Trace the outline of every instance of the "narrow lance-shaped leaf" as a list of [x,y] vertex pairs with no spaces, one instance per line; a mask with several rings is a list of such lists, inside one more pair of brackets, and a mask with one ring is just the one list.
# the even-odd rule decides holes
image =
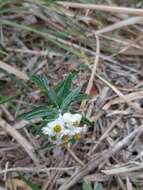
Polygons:
[[103,189],[100,183],[97,183],[95,190],[103,190]]
[[35,84],[43,91],[45,92],[50,90],[49,87],[49,83],[47,77],[44,75],[33,75],[30,77]]
[[78,87],[68,94],[68,96],[66,97],[61,105],[61,109],[62,111],[67,109],[68,107],[74,100],[79,94],[81,90],[81,87],[80,86]]
[[77,102],[82,101],[86,99],[89,99],[90,98],[89,95],[88,95],[84,93],[80,92],[78,96],[75,98],[73,102]]
[[86,182],[84,182],[82,186],[82,190],[92,190],[92,188],[90,184]]
[[30,120],[36,118],[48,117],[52,118],[53,116],[53,120],[55,118],[57,114],[57,110],[53,108],[44,106],[39,106],[41,107],[38,107],[34,109],[29,112],[19,115],[18,118],[21,119]]
[[71,86],[73,80],[77,74],[77,71],[74,71],[72,72],[67,76],[63,82],[63,83],[59,89],[58,90],[57,95],[58,97],[62,97],[62,100],[64,98],[69,94]]
[[50,90],[49,85],[49,83],[47,77],[44,75],[38,75],[40,76],[33,75],[31,78],[37,85],[48,97],[49,105],[50,103],[55,105],[58,106],[57,101],[57,97],[55,92],[53,91],[55,90]]

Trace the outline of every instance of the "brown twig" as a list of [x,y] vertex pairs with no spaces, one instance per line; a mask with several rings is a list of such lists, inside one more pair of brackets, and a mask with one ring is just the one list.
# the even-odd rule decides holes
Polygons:
[[86,166],[85,165],[75,154],[69,147],[66,147],[66,148],[69,153],[77,163],[78,163],[82,166]]

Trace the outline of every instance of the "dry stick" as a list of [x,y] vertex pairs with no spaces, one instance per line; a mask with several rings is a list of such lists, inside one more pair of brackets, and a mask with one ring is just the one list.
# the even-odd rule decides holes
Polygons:
[[47,167],[42,168],[36,167],[32,168],[20,167],[17,167],[13,168],[8,168],[0,171],[0,175],[5,173],[6,172],[17,172],[22,171],[20,172],[24,172],[28,173],[26,172],[33,173],[39,173],[37,172],[46,173],[52,171],[67,171],[75,169],[75,167],[64,167],[66,168],[62,167],[55,167],[45,168]]
[[111,25],[99,30],[95,31],[95,34],[98,35],[108,32],[110,32],[116,29],[117,29],[127,26],[142,22],[143,21],[143,17],[141,17],[137,16],[139,17],[134,17],[123,20],[117,23]]
[[85,166],[84,162],[81,161],[70,148],[67,146],[66,148],[69,153],[77,163],[78,163],[82,166]]
[[131,166],[130,167],[128,166],[118,167],[111,169],[107,170],[103,170],[101,171],[107,175],[116,175],[128,173],[143,169],[143,163],[139,163],[135,166]]
[[5,166],[5,170],[6,172],[4,174],[4,181],[6,181],[7,177],[7,172],[9,164],[9,162],[6,162]]
[[1,104],[0,108],[4,113],[8,119],[10,121],[14,121],[15,120],[14,116],[10,113],[6,106],[2,105]]
[[19,78],[26,81],[26,80],[30,79],[28,77],[24,72],[20,71],[17,69],[1,61],[0,62],[0,68],[6,71],[11,74],[13,74]]
[[131,182],[130,181],[129,177],[127,175],[126,180],[127,190],[133,190],[133,187]]
[[[100,46],[99,37],[96,35],[95,34],[96,40],[96,54],[94,63],[91,75],[86,89],[86,94],[88,94],[89,95],[91,91],[93,84],[94,79],[97,68],[100,55]],[[82,108],[84,108],[85,104],[86,104],[86,100],[82,102],[81,107]]]
[[78,182],[85,176],[90,172],[91,172],[97,168],[100,164],[104,165],[109,158],[121,150],[124,146],[128,145],[133,138],[139,133],[143,133],[143,126],[140,126],[140,127],[136,129],[125,137],[124,139],[120,141],[112,147],[107,150],[104,152],[102,152],[99,158],[96,158],[90,161],[86,166],[81,169],[61,186],[58,190],[68,190],[70,188]]
[[0,123],[0,127],[12,136],[24,149],[33,161],[37,167],[38,165],[39,167],[39,163],[40,163],[35,153],[34,154],[34,149],[30,143],[17,131],[14,127],[12,127],[7,123],[3,120],[1,118]]
[[75,3],[73,2],[74,3],[58,1],[57,3],[66,7],[71,8],[79,8],[84,9],[97,10],[110,12],[117,13],[136,15],[139,16],[143,16],[143,9],[130,8],[124,7],[108,6],[104,5],[88,4]]
[[104,79],[100,76],[96,74],[97,77],[112,89],[118,96],[122,99],[130,106],[136,111],[140,113],[143,113],[143,109],[142,109],[130,100],[124,95],[122,94],[120,90],[118,90],[118,88],[113,85],[106,80]]

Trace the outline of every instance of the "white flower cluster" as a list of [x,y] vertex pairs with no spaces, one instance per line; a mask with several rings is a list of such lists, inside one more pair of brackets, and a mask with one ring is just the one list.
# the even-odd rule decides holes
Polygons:
[[80,136],[83,131],[83,127],[79,127],[79,126],[82,116],[79,114],[64,113],[63,115],[60,114],[58,118],[55,120],[51,122],[50,122],[44,127],[42,129],[43,134],[47,134],[49,137],[49,139],[53,144],[62,145],[68,144],[69,141],[73,139],[75,140],[79,140],[80,138]]

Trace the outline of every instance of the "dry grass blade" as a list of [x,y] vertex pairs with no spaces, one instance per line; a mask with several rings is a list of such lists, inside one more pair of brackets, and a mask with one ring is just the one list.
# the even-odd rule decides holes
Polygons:
[[116,175],[128,173],[133,172],[140,170],[142,170],[143,168],[143,163],[130,163],[128,164],[124,165],[126,166],[118,166],[112,169],[104,170],[101,171],[107,175]]
[[52,51],[49,52],[45,50],[41,51],[36,50],[26,49],[22,48],[24,49],[12,48],[7,48],[7,51],[12,52],[20,53],[24,54],[28,54],[42,56],[48,56],[52,58],[54,56],[59,56],[59,57],[63,55],[59,53],[57,52],[53,52],[55,51],[51,52]]
[[1,61],[0,62],[0,68],[6,71],[10,74],[13,74],[19,78],[26,81],[26,80],[30,79],[28,77],[24,72],[20,71],[17,69]]
[[[127,99],[131,101],[141,99],[143,98],[143,91],[137,91],[139,92],[134,92],[124,95],[126,98]],[[103,106],[104,111],[105,110],[108,110],[110,107],[111,106],[115,104],[120,104],[125,102],[125,100],[123,98],[119,97],[118,98],[114,98],[114,99],[109,101],[108,103]]]
[[121,13],[134,15],[143,16],[143,10],[141,9],[130,8],[122,7],[109,6],[103,5],[87,4],[70,2],[66,2],[58,1],[57,3],[66,7],[71,8],[79,8],[83,9],[98,10],[109,12],[117,13]]
[[35,164],[35,165],[39,166],[39,162],[40,164],[39,160],[34,152],[34,148],[32,146],[19,132],[14,128],[9,125],[5,120],[1,119],[0,122],[0,127],[13,137],[24,149],[33,161]]
[[[100,55],[100,46],[99,37],[96,35],[95,34],[96,40],[96,54],[93,67],[92,71],[88,84],[85,92],[89,95],[91,91],[93,84],[94,79],[98,64]],[[82,108],[85,106],[86,102],[87,101],[83,101],[81,105],[81,109]]]
[[95,34],[98,35],[108,32],[110,32],[117,29],[127,26],[132,25],[138,23],[142,23],[143,19],[143,17],[131,17],[133,18],[129,18],[114,24],[108,26],[102,29],[95,31]]
[[89,81],[87,86],[86,93],[89,94],[90,94],[90,92],[92,88],[94,79],[98,64],[100,55],[100,46],[99,37],[96,35],[95,34],[96,40],[96,45],[97,47],[95,59],[92,71]]
[[97,77],[112,89],[118,96],[122,99],[130,106],[136,111],[140,113],[143,113],[143,109],[142,109],[136,104],[129,100],[126,96],[122,94],[120,90],[118,90],[118,88],[114,86],[114,85],[110,83],[102,77],[96,74]]

